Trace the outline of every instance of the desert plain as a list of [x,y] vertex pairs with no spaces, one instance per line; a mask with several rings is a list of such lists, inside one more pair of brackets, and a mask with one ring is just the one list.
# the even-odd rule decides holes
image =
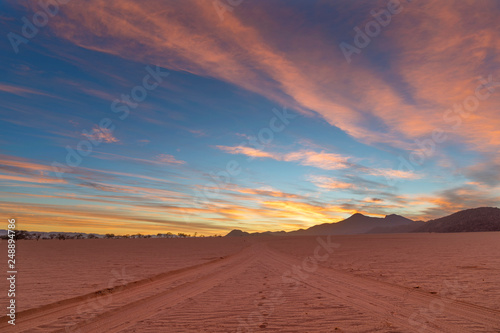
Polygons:
[[[18,269],[16,326],[9,325],[4,313],[0,320],[0,332],[500,332],[500,232],[439,234],[431,233],[334,236],[269,237],[263,236],[172,239],[105,239],[18,241],[17,246]],[[0,296],[0,304],[7,305],[7,295],[3,292]],[[4,279],[3,290],[9,287]]]

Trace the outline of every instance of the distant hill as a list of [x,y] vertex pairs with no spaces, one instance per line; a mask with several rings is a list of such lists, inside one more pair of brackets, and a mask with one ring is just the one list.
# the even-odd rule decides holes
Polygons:
[[500,231],[500,209],[492,207],[483,207],[461,211],[445,217],[426,222],[420,221],[414,221],[404,217],[394,214],[385,216],[384,218],[372,217],[357,213],[342,221],[335,223],[325,223],[313,226],[307,229],[301,229],[289,232],[274,232],[250,233],[239,230],[233,230],[225,236],[246,236],[269,235],[281,236],[290,235],[300,236],[313,235],[334,235],[367,234],[397,233],[420,232],[438,232],[442,233],[453,232],[469,232],[492,231]]
[[399,233],[406,233],[413,232],[424,225],[425,225],[426,222],[422,221],[414,221],[414,222],[410,224],[394,226],[390,227],[376,227],[365,233],[370,234],[378,234]]
[[226,235],[224,236],[228,237],[232,237],[251,236],[283,236],[288,234],[284,231],[273,232],[269,231],[261,232],[248,233],[238,229],[234,229]]
[[461,211],[445,217],[429,221],[414,231],[419,232],[436,232],[440,233],[453,232],[470,232],[493,231],[500,231],[500,209],[491,207],[481,207],[483,208],[478,208]]
[[251,234],[243,231],[238,229],[234,229],[225,236],[228,237],[235,237],[248,236]]
[[326,223],[313,226],[307,229],[302,229],[289,232],[279,231],[281,232],[275,232],[249,233],[236,229],[227,234],[226,236],[242,236],[273,235],[277,236],[294,235],[298,236],[303,235],[338,235],[359,234],[366,233],[378,228],[381,230],[383,229],[387,232],[399,232],[397,231],[392,231],[392,228],[399,227],[405,227],[404,231],[398,231],[401,232],[409,232],[420,226],[421,224],[401,216],[393,214],[383,218],[371,217],[358,213],[357,213],[342,221],[335,223]]
[[413,225],[414,221],[398,215],[392,214],[382,218],[366,216],[359,213],[357,213],[342,221],[334,223],[326,223],[314,226],[304,230],[304,229],[290,232],[287,234],[294,235],[340,235],[359,234],[366,233],[375,228],[389,228],[397,226]]

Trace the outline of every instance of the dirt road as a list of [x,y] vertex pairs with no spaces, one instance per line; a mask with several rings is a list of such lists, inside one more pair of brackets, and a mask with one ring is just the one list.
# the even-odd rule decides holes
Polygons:
[[257,332],[420,332],[500,332],[500,312],[495,310],[456,300],[452,291],[431,293],[387,283],[314,264],[306,267],[297,258],[270,248],[265,242],[256,242],[237,253],[202,264],[175,271],[168,272],[146,279],[18,313],[15,327],[8,325],[6,316],[1,318],[0,331],[5,332]]

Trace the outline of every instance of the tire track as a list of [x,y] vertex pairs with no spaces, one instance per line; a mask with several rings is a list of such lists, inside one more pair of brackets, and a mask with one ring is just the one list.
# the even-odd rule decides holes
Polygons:
[[[186,282],[170,290],[160,292],[145,298],[141,298],[136,301],[115,308],[98,315],[90,322],[75,325],[71,329],[80,332],[120,332],[128,327],[136,324],[156,314],[174,306],[188,299],[204,292],[217,285],[222,283],[231,277],[241,272],[259,257],[257,248],[254,246],[232,257],[221,265],[212,265],[204,269],[204,272],[195,272],[200,274],[194,280]],[[124,322],[124,318],[131,319]],[[65,330],[60,330],[59,332],[65,332]]]
[[[201,264],[173,271],[166,272],[152,277],[124,285],[102,290],[89,294],[76,297],[37,308],[17,313],[16,326],[7,323],[8,317],[0,317],[0,332],[26,332],[30,331],[43,332],[49,331],[76,332],[107,332],[112,330],[95,330],[92,323],[96,322],[104,328],[106,326],[107,318],[120,313],[120,309],[128,309],[133,305],[140,306],[142,302],[151,302],[156,305],[155,298],[174,296],[177,302],[182,300],[182,289],[188,294],[190,285],[202,284],[210,287],[208,283],[203,284],[205,280],[213,282],[224,272],[242,266],[248,265],[255,251],[254,247],[247,247],[238,253]],[[100,303],[105,306],[92,306]],[[134,316],[130,316],[126,319],[134,319]]]
[[[394,308],[394,303],[399,305],[391,315],[391,317],[397,325],[409,331],[436,332],[500,332],[500,311],[495,310],[469,303],[451,299],[372,279],[358,276],[341,271],[319,266],[317,270],[302,281],[305,285],[323,292],[333,298],[341,299],[347,303],[370,313],[379,318],[388,316],[388,309]],[[442,311],[419,327],[418,323],[411,321],[414,314],[423,309],[428,309],[431,304],[437,301],[445,303]],[[299,262],[296,258],[276,251],[268,249],[269,253],[266,257],[275,262],[281,264],[284,270]]]

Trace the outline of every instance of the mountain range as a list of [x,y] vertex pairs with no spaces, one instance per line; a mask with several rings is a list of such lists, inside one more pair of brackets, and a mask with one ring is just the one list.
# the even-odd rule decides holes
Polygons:
[[500,231],[500,209],[492,207],[483,207],[479,208],[471,209],[461,211],[448,216],[426,222],[422,221],[414,221],[399,215],[394,214],[388,215],[383,218],[377,217],[372,217],[357,213],[346,219],[335,223],[325,223],[313,226],[309,228],[288,232],[283,231],[275,232],[268,231],[259,233],[250,233],[235,229],[230,232],[225,236],[250,236],[261,235],[284,236],[292,235],[296,236],[315,235],[340,235],[390,233],[423,232],[468,232],[491,231]]
[[500,208],[484,207],[482,208],[470,209],[458,212],[448,216],[441,218],[429,221],[414,231],[418,232],[469,232],[492,231],[500,231]]

